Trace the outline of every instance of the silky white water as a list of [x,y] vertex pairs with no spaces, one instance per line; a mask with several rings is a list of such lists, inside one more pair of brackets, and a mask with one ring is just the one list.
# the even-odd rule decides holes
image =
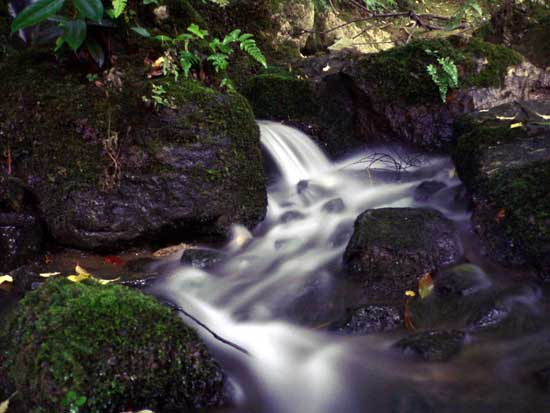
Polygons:
[[[193,315],[220,336],[246,350],[247,355],[215,339],[207,331],[199,330],[228,373],[232,385],[233,405],[229,411],[246,413],[257,412],[296,413],[409,412],[401,406],[415,405],[408,398],[418,387],[430,382],[427,392],[436,392],[441,384],[456,383],[452,366],[417,365],[401,360],[397,363],[388,348],[395,339],[387,336],[347,337],[331,336],[317,328],[343,310],[354,292],[339,277],[341,257],[352,232],[355,218],[367,208],[427,206],[414,200],[415,188],[425,180],[443,181],[447,187],[434,195],[429,204],[457,222],[465,222],[469,214],[453,200],[461,187],[450,161],[445,157],[415,158],[418,164],[406,165],[403,159],[413,160],[402,151],[377,148],[337,163],[331,163],[310,138],[294,129],[273,122],[260,122],[262,144],[279,169],[280,180],[269,189],[269,204],[266,220],[252,233],[241,227],[235,227],[233,237],[225,249],[226,258],[209,272],[185,266],[171,275],[162,285],[162,293]],[[469,375],[481,374],[476,367],[468,367]]]

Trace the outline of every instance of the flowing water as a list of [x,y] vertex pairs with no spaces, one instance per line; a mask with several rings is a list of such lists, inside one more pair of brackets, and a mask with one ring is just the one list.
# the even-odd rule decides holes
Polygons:
[[[477,264],[484,284],[503,283],[512,276],[496,265],[482,259],[469,229],[469,217],[460,182],[448,157],[416,157],[401,149],[376,148],[340,162],[331,162],[307,135],[278,123],[260,122],[262,144],[278,169],[278,180],[269,187],[267,218],[252,234],[236,225],[231,241],[223,250],[224,260],[207,272],[186,266],[172,272],[160,288],[163,294],[235,346],[225,344],[203,329],[199,330],[228,374],[232,397],[230,412],[316,413],[389,412],[485,412],[496,407],[505,412],[550,412],[550,400],[530,384],[528,373],[542,359],[550,360],[550,338],[545,328],[525,337],[506,340],[469,337],[466,349],[456,361],[445,363],[422,363],[407,358],[390,348],[406,331],[365,336],[345,337],[327,333],[322,327],[339,316],[353,301],[355,288],[340,278],[342,254],[351,235],[355,218],[368,208],[421,206],[436,208],[452,219],[461,230],[466,257]],[[446,183],[428,202],[415,201],[415,188],[427,179]],[[544,293],[534,287],[512,298],[542,309]]]

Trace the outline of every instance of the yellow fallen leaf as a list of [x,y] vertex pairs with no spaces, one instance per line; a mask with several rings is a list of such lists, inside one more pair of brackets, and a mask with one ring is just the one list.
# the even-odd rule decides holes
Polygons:
[[518,128],[522,127],[523,125],[523,123],[522,122],[518,122],[518,123],[511,124],[510,127],[511,129]]
[[415,297],[416,295],[416,293],[415,292],[411,290],[407,290],[405,293],[406,296],[411,297]]
[[534,113],[545,120],[550,120],[550,115],[544,115],[537,112]]
[[73,282],[78,283],[85,280],[90,279],[92,276],[89,272],[79,265],[77,264],[75,267],[75,272],[78,274],[74,275],[71,275],[67,277],[68,280]]
[[[4,276],[0,276],[0,285],[4,283],[13,283],[13,277],[9,275],[2,275]],[[1,410],[0,412],[1,413]]]
[[75,267],[75,270],[78,275],[84,275],[91,276],[91,274],[86,270],[84,268],[77,264]]
[[14,393],[6,400],[1,403],[0,404],[0,413],[5,413],[8,411],[10,400],[14,397],[16,393]]
[[40,273],[39,276],[43,278],[49,278],[53,276],[56,276],[62,274],[59,272],[52,272],[50,273]]
[[512,120],[516,119],[516,116],[506,117],[508,116],[496,116],[496,119],[501,120]]
[[91,278],[100,284],[103,285],[107,285],[107,284],[115,282],[120,280],[120,277],[118,277],[114,279],[106,280],[108,279],[101,279],[93,277]]

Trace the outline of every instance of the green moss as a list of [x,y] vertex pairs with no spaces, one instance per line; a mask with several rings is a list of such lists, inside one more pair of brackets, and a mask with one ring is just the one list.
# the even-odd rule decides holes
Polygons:
[[87,402],[82,411],[93,413],[119,412],[147,406],[153,409],[172,404],[192,409],[218,401],[222,382],[221,373],[194,331],[184,325],[174,313],[142,293],[119,286],[102,286],[94,284],[76,284],[63,280],[55,280],[27,295],[18,308],[16,317],[10,326],[9,338],[8,368],[27,412],[63,411],[61,404],[69,391],[86,396]]
[[[481,87],[497,87],[501,85],[508,67],[521,62],[521,56],[509,49],[476,39],[463,44],[459,38],[450,40],[446,39],[418,40],[406,46],[393,49],[366,57],[361,62],[361,77],[379,98],[387,101],[402,100],[408,103],[432,101],[438,99],[438,91],[437,87],[428,74],[426,68],[430,64],[436,64],[436,58],[425,50],[429,50],[441,57],[450,57],[459,68],[459,83],[460,87],[476,86]],[[480,71],[476,60],[487,60],[486,64],[480,65]]]
[[256,117],[267,119],[290,120],[298,120],[313,117],[318,114],[319,108],[314,95],[313,86],[311,82],[295,78],[287,73],[263,74],[256,76],[249,81],[243,92],[245,96],[249,99],[254,110]]
[[523,250],[535,262],[547,259],[541,254],[549,252],[547,245],[550,245],[550,161],[537,161],[524,167],[504,170],[493,177],[487,182],[488,196],[497,209],[503,209],[507,212],[501,223],[504,227],[506,234],[517,243],[519,248]]

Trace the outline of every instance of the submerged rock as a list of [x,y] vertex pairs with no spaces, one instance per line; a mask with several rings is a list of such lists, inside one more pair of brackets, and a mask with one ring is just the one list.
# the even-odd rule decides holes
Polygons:
[[423,202],[428,200],[434,195],[441,190],[446,187],[445,183],[439,181],[435,181],[426,181],[421,183],[415,190],[414,199],[417,201],[421,201]]
[[391,208],[364,211],[356,220],[353,235],[347,246],[343,260],[346,277],[361,283],[367,302],[379,302],[386,299],[402,301],[405,290],[417,290],[418,278],[441,267],[459,262],[462,257],[462,249],[453,223],[439,212],[431,209]]
[[7,358],[4,366],[19,395],[18,400],[24,407],[24,411],[63,411],[63,402],[69,391],[86,397],[85,411],[92,413],[111,413],[134,410],[144,407],[154,409],[177,408],[184,413],[219,405],[223,398],[224,375],[194,330],[186,327],[172,311],[140,292],[119,286],[105,286],[71,283],[65,280],[56,280],[48,282],[36,291],[28,294],[21,303],[8,332]]
[[550,127],[543,116],[550,113],[550,104],[546,102],[521,102],[499,106],[489,111],[465,116],[454,126],[458,142],[453,150],[453,159],[460,177],[473,195],[474,211],[472,218],[476,232],[480,235],[489,254],[503,264],[533,267],[543,280],[550,280]]
[[201,248],[191,248],[184,251],[181,258],[181,263],[187,265],[200,269],[207,269],[212,267],[220,263],[224,258],[226,254],[221,251],[213,249]]
[[341,335],[360,335],[376,333],[393,330],[403,325],[403,320],[401,314],[394,306],[382,305],[368,305],[368,306],[352,309],[348,309],[344,318],[333,324],[329,328],[329,330]]
[[[6,86],[0,109],[0,133],[10,138],[15,174],[23,180],[37,199],[41,213],[51,234],[59,243],[85,249],[119,249],[130,244],[144,243],[145,238],[167,243],[183,239],[223,237],[232,223],[239,223],[252,227],[264,218],[267,203],[265,181],[259,144],[259,131],[247,100],[237,94],[223,94],[190,80],[173,81],[168,79],[147,81],[140,62],[121,55],[116,68],[99,80],[101,87],[85,82],[61,66],[36,56],[24,54],[0,65],[0,70]],[[156,109],[143,105],[143,97],[151,99],[151,83],[164,88],[165,102]]]
[[395,343],[393,347],[402,351],[406,354],[418,357],[425,361],[434,362],[442,362],[447,361],[459,355],[464,345],[465,335],[463,332],[456,330],[443,330],[441,331],[430,331],[413,334],[413,335],[402,339]]

